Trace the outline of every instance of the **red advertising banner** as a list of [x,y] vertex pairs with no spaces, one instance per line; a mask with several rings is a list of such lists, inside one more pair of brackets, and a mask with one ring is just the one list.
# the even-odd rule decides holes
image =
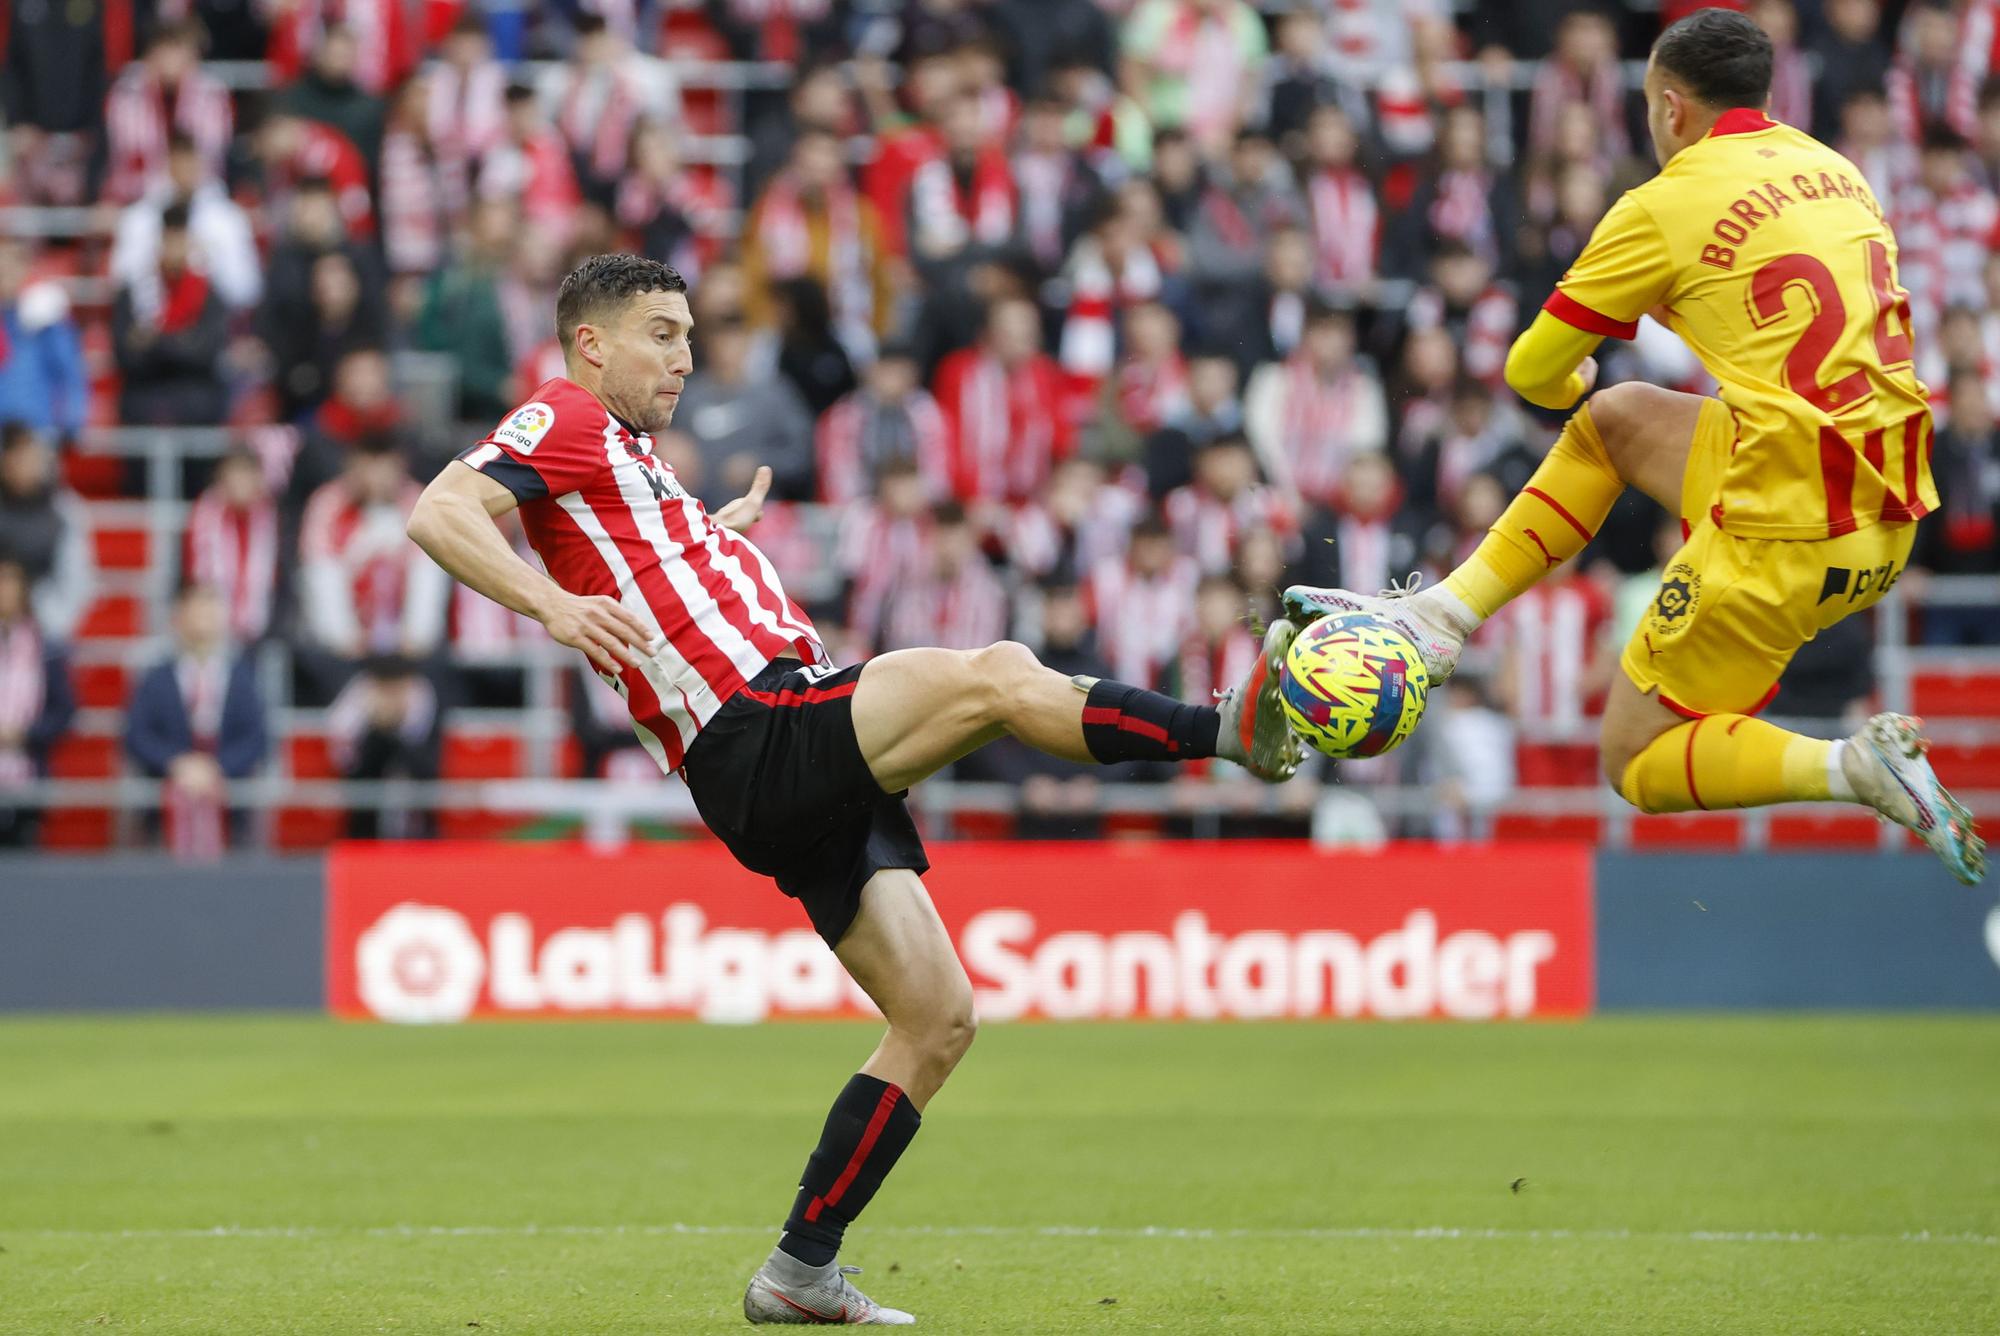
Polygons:
[[[973,980],[981,1018],[1497,1018],[1582,1015],[1593,1001],[1592,860],[1586,846],[1394,847],[1376,853],[1320,852],[1296,843],[1108,844],[940,843],[926,881]],[[337,845],[328,860],[328,995],[335,1014],[402,1022],[446,1022],[481,1016],[651,1015],[748,1022],[774,1016],[874,1014],[796,905],[713,844],[641,845],[606,854],[576,846],[436,843]]]

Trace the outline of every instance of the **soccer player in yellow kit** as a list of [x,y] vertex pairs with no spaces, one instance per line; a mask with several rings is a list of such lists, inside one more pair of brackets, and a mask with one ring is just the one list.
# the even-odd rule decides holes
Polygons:
[[[1812,739],[1755,719],[1797,648],[1823,628],[1878,600],[1904,571],[1918,519],[1939,505],[1928,464],[1932,430],[1925,389],[1914,374],[1908,296],[1896,286],[1896,243],[1857,167],[1804,133],[1766,118],[1773,50],[1763,32],[1737,12],[1709,8],[1672,24],[1655,43],[1643,85],[1660,174],[1619,198],[1507,360],[1506,379],[1526,400],[1551,409],[1579,406],[1548,455],[1471,557],[1435,588],[1370,595],[1297,586],[1286,592],[1287,613],[1302,626],[1326,612],[1367,611],[1388,619],[1418,645],[1434,681],[1450,675],[1463,640],[1486,618],[1583,549],[1628,484],[1680,514],[1686,543],[1667,565],[1657,597],[1624,653],[1600,737],[1605,776],[1624,798],[1649,813],[1832,799],[1862,803],[1918,833],[1961,882],[1984,875],[1984,846],[1967,811],[1938,784],[1916,719],[1883,713],[1846,741]],[[1629,338],[1649,312],[1685,340],[1721,386],[1715,399],[1630,383],[1591,393],[1597,369],[1591,354],[1604,337]]]

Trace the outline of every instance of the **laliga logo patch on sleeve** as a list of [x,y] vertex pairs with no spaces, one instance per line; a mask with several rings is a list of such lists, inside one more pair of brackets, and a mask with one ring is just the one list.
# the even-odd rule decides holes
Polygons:
[[507,445],[524,454],[531,454],[554,424],[555,416],[553,409],[546,404],[536,401],[520,406],[494,431],[492,439]]

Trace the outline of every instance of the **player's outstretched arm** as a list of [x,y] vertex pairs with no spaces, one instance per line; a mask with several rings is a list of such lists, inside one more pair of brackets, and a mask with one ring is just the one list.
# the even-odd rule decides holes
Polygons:
[[573,595],[524,561],[503,538],[492,519],[517,507],[517,499],[505,486],[459,461],[452,461],[424,491],[407,524],[408,535],[447,573],[492,600],[541,622],[554,640],[582,651],[604,672],[617,673],[621,660],[636,665],[643,662],[651,634],[643,622],[614,598]]
[[1604,336],[1578,329],[1544,310],[1515,341],[1506,360],[1504,375],[1509,386],[1528,402],[1553,411],[1572,408],[1594,385],[1598,368],[1591,354]]

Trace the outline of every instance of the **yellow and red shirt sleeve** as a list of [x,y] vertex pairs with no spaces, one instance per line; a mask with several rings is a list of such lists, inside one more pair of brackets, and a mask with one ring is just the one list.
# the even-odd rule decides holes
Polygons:
[[1628,194],[1620,198],[1597,226],[1585,248],[1510,352],[1505,372],[1508,383],[1527,400],[1547,408],[1569,408],[1581,394],[1583,383],[1575,369],[1603,337],[1631,339],[1640,317],[1669,296],[1675,274],[1666,242],[1650,213]]

